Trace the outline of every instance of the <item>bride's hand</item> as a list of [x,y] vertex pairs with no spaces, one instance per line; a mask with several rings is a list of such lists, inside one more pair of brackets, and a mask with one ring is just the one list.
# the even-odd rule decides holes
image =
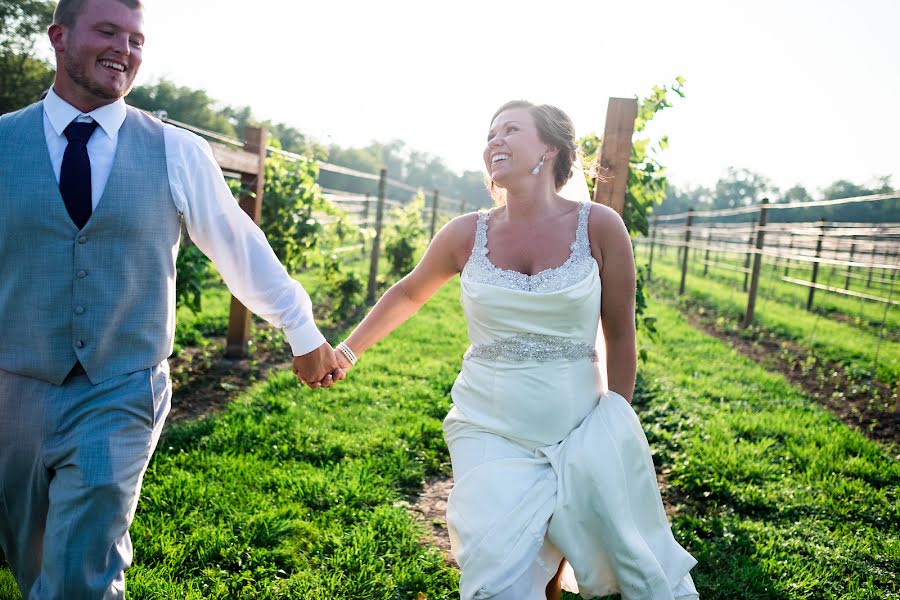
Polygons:
[[334,355],[340,369],[346,374],[353,366],[345,355],[339,349],[333,349]]

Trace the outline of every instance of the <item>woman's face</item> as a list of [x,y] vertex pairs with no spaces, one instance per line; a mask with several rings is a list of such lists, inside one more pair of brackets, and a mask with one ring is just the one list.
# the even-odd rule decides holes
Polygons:
[[507,187],[507,183],[522,177],[530,176],[533,169],[541,160],[542,155],[547,152],[547,146],[539,137],[535,122],[527,107],[506,109],[495,118],[489,130],[483,157],[487,171],[494,182],[502,187]]

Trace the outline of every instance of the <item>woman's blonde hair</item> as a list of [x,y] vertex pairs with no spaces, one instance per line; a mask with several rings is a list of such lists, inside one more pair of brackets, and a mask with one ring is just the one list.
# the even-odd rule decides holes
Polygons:
[[[570,117],[562,110],[552,105],[546,104],[536,105],[530,102],[522,100],[514,100],[504,104],[495,112],[491,119],[492,124],[498,115],[507,110],[517,108],[526,108],[534,119],[540,140],[559,149],[553,166],[553,172],[555,188],[558,192],[572,176],[572,168],[578,158],[582,157],[583,153],[577,142],[574,125]],[[496,202],[501,203],[505,202],[505,190],[493,182],[487,175],[486,182],[489,192]]]

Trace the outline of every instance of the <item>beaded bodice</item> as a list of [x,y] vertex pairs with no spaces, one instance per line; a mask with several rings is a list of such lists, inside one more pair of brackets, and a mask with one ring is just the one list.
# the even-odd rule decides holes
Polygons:
[[590,250],[587,227],[590,204],[586,204],[579,209],[575,240],[570,246],[570,255],[562,265],[530,275],[497,267],[488,258],[487,240],[489,213],[479,213],[472,253],[462,275],[462,300],[472,345],[466,353],[465,359],[542,362],[561,360],[574,361],[586,358],[595,363],[598,359],[595,346],[600,314],[600,285],[599,270]]
[[591,204],[586,202],[579,210],[578,222],[575,239],[570,246],[570,254],[566,261],[558,267],[549,268],[532,275],[500,268],[493,264],[488,257],[487,238],[490,211],[479,212],[476,228],[475,242],[468,262],[463,270],[463,276],[471,281],[493,285],[510,289],[539,293],[547,293],[559,291],[585,278],[593,270],[597,270],[597,264],[591,253],[588,237],[588,217]]

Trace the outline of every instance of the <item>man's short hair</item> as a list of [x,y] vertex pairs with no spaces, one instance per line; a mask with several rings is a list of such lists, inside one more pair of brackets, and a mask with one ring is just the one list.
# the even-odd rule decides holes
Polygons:
[[[54,13],[53,23],[63,25],[67,27],[73,27],[88,0],[59,0]],[[141,0],[117,0],[131,9],[144,9]]]

